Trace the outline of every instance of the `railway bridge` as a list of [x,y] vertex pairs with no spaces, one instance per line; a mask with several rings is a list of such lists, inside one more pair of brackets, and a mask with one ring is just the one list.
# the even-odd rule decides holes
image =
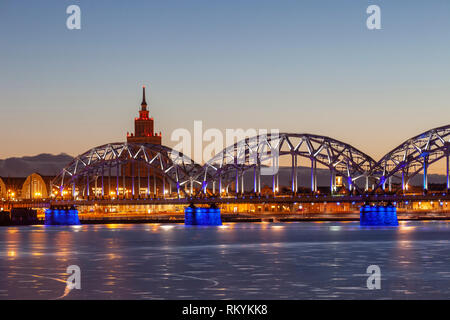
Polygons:
[[[261,135],[244,139],[224,149],[204,164],[198,164],[185,155],[166,146],[153,144],[124,142],[107,144],[93,148],[74,158],[51,183],[51,195],[48,199],[5,202],[3,206],[47,207],[53,204],[76,205],[128,205],[210,203],[291,203],[324,202],[335,203],[346,202],[357,203],[387,201],[391,202],[418,201],[447,201],[450,187],[449,170],[450,138],[450,125],[429,130],[407,140],[377,161],[365,153],[348,144],[326,136],[300,133],[281,133],[277,135]],[[429,190],[429,167],[439,162],[444,164],[444,178],[441,190]],[[309,167],[308,188],[301,188],[299,181],[299,170]],[[318,185],[318,171],[328,172],[329,180],[328,186]],[[421,186],[413,188],[411,180],[419,177],[422,181]],[[281,175],[281,169],[289,172],[288,177]],[[267,183],[262,185],[262,175]]]

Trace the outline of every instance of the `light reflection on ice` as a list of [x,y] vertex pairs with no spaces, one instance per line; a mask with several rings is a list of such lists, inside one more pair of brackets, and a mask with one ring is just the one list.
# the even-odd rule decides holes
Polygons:
[[[179,224],[105,225],[62,226],[6,228],[0,234],[0,271],[3,276],[0,280],[0,299],[28,298],[39,299],[55,299],[65,292],[65,270],[69,264],[79,265],[82,272],[82,290],[73,290],[63,298],[104,299],[353,299],[384,299],[389,298],[412,299],[450,299],[450,274],[447,267],[450,263],[450,226],[448,222],[402,222],[400,228],[362,228],[356,223],[241,223],[225,224],[220,227],[185,227]],[[382,290],[366,290],[366,267],[373,264],[379,265],[382,273]]]

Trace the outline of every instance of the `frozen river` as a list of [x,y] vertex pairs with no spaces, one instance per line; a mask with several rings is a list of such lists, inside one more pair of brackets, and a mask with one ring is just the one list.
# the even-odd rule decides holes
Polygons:
[[[358,223],[315,223],[311,222],[289,223],[232,223],[219,227],[187,227],[177,224],[144,224],[57,226],[0,227],[0,299],[260,299],[429,299],[450,298],[450,224],[445,221],[435,222],[404,222],[397,228],[361,228]],[[66,290],[66,270],[69,265],[79,265],[81,272],[81,289]],[[365,271],[369,265],[378,265],[381,271],[381,290],[368,290],[366,284],[368,276]]]

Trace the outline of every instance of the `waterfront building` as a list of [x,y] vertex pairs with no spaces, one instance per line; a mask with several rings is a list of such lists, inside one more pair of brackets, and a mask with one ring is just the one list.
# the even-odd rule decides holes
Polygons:
[[0,178],[0,199],[6,199],[7,197],[7,190],[6,185],[1,177]]
[[45,199],[49,197],[50,193],[50,186],[51,182],[54,177],[50,176],[44,176],[37,173],[33,173],[26,177],[6,177],[0,178],[0,198],[8,200],[23,199]]
[[22,186],[21,195],[23,199],[45,199],[49,197],[49,193],[50,189],[48,187],[50,184],[53,177],[46,176],[42,176],[37,173],[33,173],[27,177]]

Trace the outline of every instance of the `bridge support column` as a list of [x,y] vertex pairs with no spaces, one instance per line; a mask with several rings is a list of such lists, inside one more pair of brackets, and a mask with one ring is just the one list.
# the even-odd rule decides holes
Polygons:
[[132,197],[134,200],[135,194],[135,166],[133,160],[131,165],[132,169]]
[[208,188],[208,182],[204,179],[203,178],[202,186],[202,190],[203,194],[206,194],[206,192]]
[[222,194],[222,177],[220,173],[219,178],[219,198],[221,198]]
[[119,180],[120,176],[119,163],[117,163],[116,168],[116,198],[119,199]]
[[311,158],[311,192],[313,193],[317,192],[317,170],[316,172],[317,167],[317,163],[315,158]]
[[242,172],[241,175],[241,191],[240,189],[242,196],[244,193],[244,172]]
[[294,195],[296,194],[298,189],[297,186],[297,156],[296,154],[292,154],[291,165],[292,165],[291,178],[291,189]]
[[450,179],[449,172],[450,166],[449,157],[449,153],[447,150],[446,159],[446,181],[447,191],[450,191]]
[[137,197],[140,198],[141,194],[141,180],[140,167],[139,162],[137,167],[138,175],[138,188]]
[[402,190],[404,194],[406,190],[406,188],[405,173],[404,168],[402,171]]
[[126,176],[125,172],[123,168],[123,166],[121,166],[122,178],[122,185],[123,193],[122,191],[123,199],[127,198],[126,197],[126,180],[125,176]]
[[353,188],[353,181],[351,175],[349,163],[347,161],[347,179],[348,189],[350,193],[351,194],[352,194]]
[[86,181],[87,197],[89,201],[90,192],[89,177],[89,173],[87,173],[86,177]]
[[275,173],[272,177],[272,190],[274,197],[276,193],[276,175]]
[[94,184],[95,190],[94,195],[94,199],[97,199],[98,197],[98,174],[96,171],[95,176],[95,186]]
[[423,191],[426,193],[428,190],[428,181],[427,177],[428,165],[428,157],[424,157],[423,168]]
[[335,171],[333,167],[330,170],[330,193],[332,196],[335,192]]
[[317,162],[315,159],[314,164],[314,182],[315,192],[319,191],[318,190],[318,184],[317,169]]
[[261,169],[260,164],[258,159],[257,177],[258,181],[258,194],[261,195]]
[[298,192],[298,157],[299,156],[295,155],[295,194],[299,193]]
[[277,172],[276,177],[276,190],[278,193],[280,189],[279,188],[279,175]]
[[108,196],[110,196],[111,190],[111,178],[112,174],[111,163],[109,166],[109,170],[108,185],[108,194],[109,192]]
[[365,191],[367,192],[369,189],[369,178],[366,174],[365,179]]
[[101,185],[102,189],[101,194],[102,192],[102,199],[104,196],[104,166],[102,166],[102,170]]
[[151,197],[150,196],[151,189],[150,184],[150,173],[151,175],[150,165],[147,169],[147,198]]
[[72,198],[75,199],[76,195],[76,190],[75,179],[72,179]]
[[253,188],[254,193],[257,194],[257,178],[256,173],[257,167],[256,169],[256,164],[255,164],[253,172],[254,187]]
[[155,198],[157,194],[157,190],[156,177],[155,171],[153,171],[153,193]]
[[388,179],[389,183],[388,184],[388,188],[389,192],[392,192],[392,177],[391,175]]
[[165,176],[164,178],[163,176],[163,198],[165,198],[166,190]]
[[236,169],[235,185],[235,189],[236,197],[239,193],[239,171],[240,170]]

